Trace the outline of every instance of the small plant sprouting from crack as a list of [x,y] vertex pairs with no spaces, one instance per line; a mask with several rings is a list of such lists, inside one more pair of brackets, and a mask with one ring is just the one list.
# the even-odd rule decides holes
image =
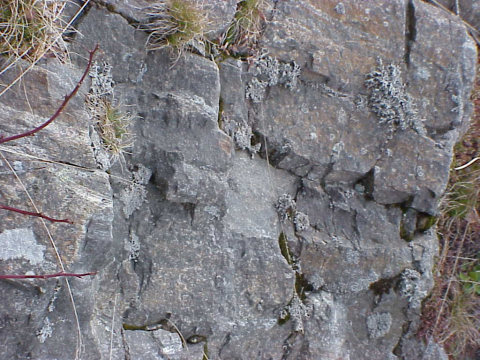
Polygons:
[[128,131],[132,120],[132,116],[124,111],[118,106],[114,106],[108,101],[101,102],[101,105],[98,126],[103,144],[107,152],[111,154],[112,164],[120,158],[122,158],[127,148],[131,147],[133,144],[133,135]]
[[304,303],[306,296],[305,291],[311,290],[312,286],[307,281],[301,272],[301,268],[298,259],[291,251],[288,245],[288,239],[286,234],[282,231],[280,234],[278,242],[281,253],[295,274],[295,283],[293,291],[293,296],[291,300],[280,312],[278,322],[281,325],[285,324],[288,320],[292,320],[293,328],[294,332],[303,332],[304,330],[303,319],[309,317],[312,311],[312,307]]
[[227,55],[242,56],[250,56],[254,54],[258,42],[263,30],[266,20],[264,13],[266,5],[266,0],[244,0],[237,3],[237,11],[232,21],[220,40],[220,47]]
[[176,62],[184,52],[190,47],[194,47],[196,42],[202,42],[208,25],[207,17],[200,3],[196,0],[192,1],[184,0],[164,0],[155,3],[145,9],[146,19],[140,24],[139,29],[149,33],[146,46],[148,50],[156,50],[166,48],[170,49],[176,56]]
[[86,100],[90,114],[96,123],[95,129],[98,133],[100,138],[101,144],[97,144],[94,140],[94,147],[101,145],[108,155],[108,159],[105,159],[106,165],[97,158],[97,161],[105,171],[119,159],[123,159],[126,149],[133,145],[133,136],[129,130],[132,120],[132,116],[126,112],[118,105],[113,105],[114,101],[113,97],[114,93],[114,83],[111,72],[112,68],[107,62],[104,62],[102,67],[95,63],[88,75],[92,78],[92,84]]

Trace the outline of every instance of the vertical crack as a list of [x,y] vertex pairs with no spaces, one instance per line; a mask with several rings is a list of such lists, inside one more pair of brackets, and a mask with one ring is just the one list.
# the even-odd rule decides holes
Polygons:
[[416,40],[417,32],[416,27],[416,23],[415,6],[412,0],[408,0],[406,8],[406,13],[405,17],[406,21],[405,28],[405,53],[404,60],[408,69],[410,65],[411,57],[411,49],[413,44]]

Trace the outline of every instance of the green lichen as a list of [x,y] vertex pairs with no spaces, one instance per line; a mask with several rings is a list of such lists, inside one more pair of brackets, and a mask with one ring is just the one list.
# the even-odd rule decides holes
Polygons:
[[288,241],[286,236],[284,232],[281,232],[278,240],[280,249],[282,255],[290,266],[294,265],[293,264],[292,257],[291,259],[290,252],[287,241]]

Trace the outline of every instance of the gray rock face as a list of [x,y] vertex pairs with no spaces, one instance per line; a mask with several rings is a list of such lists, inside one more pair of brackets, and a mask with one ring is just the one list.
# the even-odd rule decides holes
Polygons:
[[[413,339],[421,304],[433,285],[431,272],[437,248],[436,235],[423,224],[437,213],[437,202],[446,187],[453,145],[466,130],[472,109],[469,98],[475,72],[476,48],[462,24],[453,16],[421,1],[289,1],[271,3],[257,57],[246,59],[204,57],[187,52],[173,65],[168,51],[145,51],[146,34],[135,29],[147,1],[104,1],[106,6],[94,5],[78,24],[80,33],[70,45],[72,54],[81,54],[98,43],[104,52],[97,59],[112,65],[113,96],[133,117],[130,130],[136,138],[132,147],[108,172],[102,171],[92,144],[90,128],[95,125],[85,102],[88,83],[70,103],[62,116],[37,135],[0,146],[0,202],[23,209],[31,206],[21,183],[11,174],[10,163],[43,214],[75,220],[75,224],[46,224],[68,272],[97,271],[95,278],[0,281],[5,300],[0,307],[0,352],[5,359],[411,359],[426,351]],[[1,96],[0,133],[16,134],[50,116],[86,66],[84,57],[74,57],[71,67],[49,59],[29,72],[23,85]],[[0,226],[0,266],[2,273],[51,273],[60,271],[58,260],[41,220],[3,211]],[[213,18],[218,34],[234,19],[236,1],[205,1],[205,7],[221,8]],[[14,73],[5,73],[2,82],[12,81]],[[72,309],[69,287],[76,305]],[[432,350],[441,358],[441,347]]]

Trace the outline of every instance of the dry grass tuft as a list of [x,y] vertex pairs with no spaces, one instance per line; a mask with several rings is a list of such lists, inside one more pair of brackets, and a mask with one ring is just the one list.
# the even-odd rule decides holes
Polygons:
[[261,36],[263,30],[267,21],[264,13],[267,7],[265,0],[243,0],[238,3],[236,13],[233,20],[220,41],[222,49],[230,53],[237,54],[246,52],[246,50],[255,48]]
[[164,48],[168,48],[174,52],[178,59],[189,47],[195,46],[195,42],[203,42],[204,37],[208,24],[207,16],[201,5],[198,1],[184,0],[164,0],[155,3],[145,9],[147,19],[138,28],[149,33],[146,46],[148,50],[156,50]]
[[132,116],[128,113],[122,110],[120,106],[114,106],[110,101],[106,100],[100,102],[100,106],[97,110],[98,128],[99,132],[104,148],[111,156],[111,162],[112,164],[119,160],[127,150],[125,150],[133,146],[133,135],[129,132],[129,128],[132,122]]
[[45,56],[54,56],[63,61],[68,59],[68,53],[62,35],[67,31],[73,31],[71,26],[81,13],[87,7],[91,0],[85,0],[68,22],[62,20],[65,7],[72,0],[0,0],[0,54],[0,76],[11,69],[23,58],[31,63],[27,66],[19,66],[20,72],[13,81],[6,84],[0,82],[0,97],[13,87]]
[[0,0],[0,54],[8,59],[6,63],[9,64],[19,59],[23,59],[34,62],[44,55],[47,50],[49,50],[58,57],[65,58],[66,48],[61,35],[64,30],[61,18],[62,13],[66,5],[66,1],[22,0]]

